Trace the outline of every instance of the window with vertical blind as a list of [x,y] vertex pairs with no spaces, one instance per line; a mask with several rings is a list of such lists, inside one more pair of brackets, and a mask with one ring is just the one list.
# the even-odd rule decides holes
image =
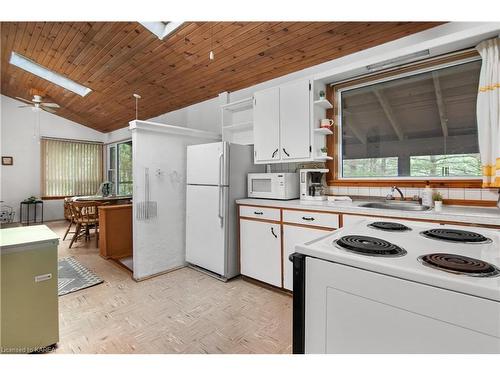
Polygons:
[[56,139],[42,138],[41,142],[42,196],[46,197],[65,196],[88,195],[94,195],[98,189],[102,180],[102,163],[103,145],[100,143]]

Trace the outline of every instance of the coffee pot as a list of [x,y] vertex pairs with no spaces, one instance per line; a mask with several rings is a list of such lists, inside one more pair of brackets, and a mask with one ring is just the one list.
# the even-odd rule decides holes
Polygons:
[[326,188],[326,174],[330,170],[326,169],[301,169],[299,173],[300,175],[300,199],[305,200],[317,200],[319,201],[328,199],[325,194]]

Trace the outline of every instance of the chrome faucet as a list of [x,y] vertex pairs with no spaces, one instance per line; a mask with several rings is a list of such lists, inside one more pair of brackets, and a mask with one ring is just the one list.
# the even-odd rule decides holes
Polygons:
[[386,200],[395,200],[394,195],[394,191],[398,191],[401,197],[401,200],[404,200],[404,195],[400,189],[396,186],[392,186],[390,193],[386,196]]

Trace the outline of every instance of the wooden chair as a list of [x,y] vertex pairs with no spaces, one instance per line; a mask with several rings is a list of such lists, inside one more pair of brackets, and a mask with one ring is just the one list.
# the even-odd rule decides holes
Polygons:
[[73,202],[73,198],[65,198],[64,201],[64,215],[65,219],[69,221],[69,224],[63,238],[63,242],[64,241],[69,233],[73,233],[75,232],[70,232],[72,225],[75,224],[73,215],[71,205]]
[[98,224],[99,220],[98,215],[98,207],[100,204],[99,202],[91,201],[73,201],[70,206],[73,216],[73,220],[76,225],[76,227],[74,235],[69,246],[70,249],[75,241],[83,236],[87,242],[90,238],[90,229],[94,228],[96,239],[96,246],[98,246]]

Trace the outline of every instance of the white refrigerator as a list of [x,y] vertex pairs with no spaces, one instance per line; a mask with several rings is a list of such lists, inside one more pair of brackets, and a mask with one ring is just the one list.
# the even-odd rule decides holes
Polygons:
[[188,146],[187,151],[186,241],[186,261],[190,264],[206,270],[224,280],[229,279],[239,274],[238,240],[237,236],[238,228],[235,200],[247,196],[247,173],[258,171],[263,167],[253,165],[253,147],[225,142],[212,143]]

